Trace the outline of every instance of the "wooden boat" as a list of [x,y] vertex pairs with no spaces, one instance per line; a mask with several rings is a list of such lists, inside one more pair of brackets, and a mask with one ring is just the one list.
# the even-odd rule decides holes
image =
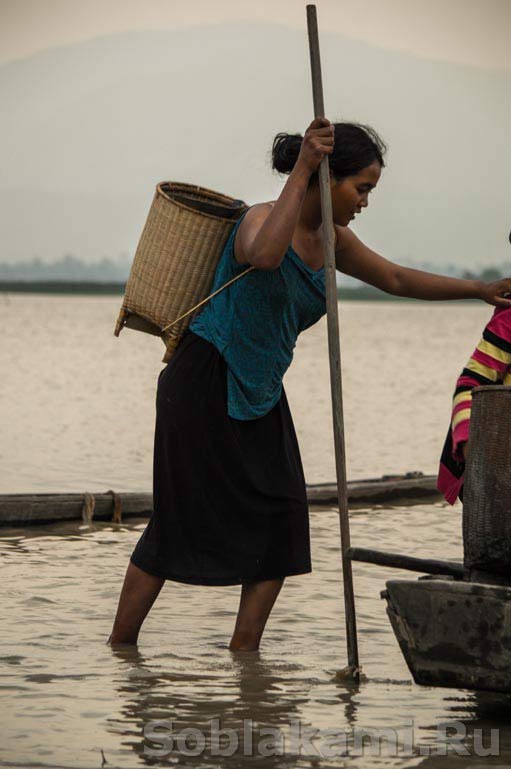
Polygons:
[[416,580],[389,580],[381,595],[387,602],[387,612],[397,640],[415,682],[424,685],[511,693],[511,587],[450,579],[445,577],[427,577]]
[[511,585],[503,577],[485,572],[472,571],[470,580],[464,563],[423,558],[356,547],[347,549],[347,557],[354,561],[419,572],[427,575],[415,580],[389,580],[380,596],[387,601],[387,613],[397,640],[414,681],[420,685],[511,693]]
[[[0,496],[0,526],[19,527],[54,523],[71,520],[111,520],[117,522],[130,517],[149,517],[152,511],[152,493],[116,493],[111,490],[104,493],[9,494]],[[384,476],[379,479],[360,480],[348,482],[348,498],[351,505],[394,503],[440,499],[440,495],[436,488],[436,476],[427,476],[417,472],[404,475]],[[307,485],[308,502],[312,506],[330,506],[337,504],[337,487],[333,482]]]
[[345,555],[351,560],[416,571],[428,575],[416,580],[389,580],[381,595],[387,602],[387,612],[396,638],[415,682],[423,685],[511,693],[511,527],[509,523],[509,500],[511,493],[511,386],[489,385],[473,388],[470,421],[470,450],[465,468],[463,490],[463,563],[428,559],[355,547],[347,548]]

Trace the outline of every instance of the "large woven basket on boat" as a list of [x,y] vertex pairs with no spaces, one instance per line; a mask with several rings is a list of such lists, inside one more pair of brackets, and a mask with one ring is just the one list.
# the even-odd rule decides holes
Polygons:
[[463,520],[464,564],[469,573],[475,570],[500,575],[506,579],[506,583],[511,584],[511,385],[485,385],[473,388],[470,421],[470,451],[467,461],[463,494]]
[[235,223],[248,207],[244,202],[200,186],[175,182],[163,182],[158,184],[134,258],[114,333],[117,337],[124,326],[163,337],[166,348],[164,363],[170,359],[190,321],[201,309],[185,314],[208,297],[221,253]]

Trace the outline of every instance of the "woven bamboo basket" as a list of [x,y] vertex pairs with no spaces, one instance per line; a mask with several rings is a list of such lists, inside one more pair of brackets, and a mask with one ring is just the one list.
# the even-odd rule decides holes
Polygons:
[[501,575],[511,581],[511,386],[499,385],[485,385],[473,389],[470,425],[470,450],[467,463],[463,497],[463,530],[465,567],[469,571],[478,570]]
[[[158,184],[140,240],[138,244],[125,290],[125,294],[114,332],[116,337],[126,327],[161,336],[166,347],[164,362],[169,361],[190,321],[214,294],[209,294],[216,267],[226,242],[235,223],[249,207],[244,202],[200,186],[174,182],[163,182]],[[239,274],[236,279],[251,271],[252,267]]]

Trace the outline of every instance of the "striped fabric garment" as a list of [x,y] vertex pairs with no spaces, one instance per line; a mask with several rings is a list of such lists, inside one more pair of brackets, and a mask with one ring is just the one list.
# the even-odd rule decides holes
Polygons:
[[480,341],[457,381],[453,400],[451,422],[444,445],[440,461],[437,486],[449,503],[453,505],[459,495],[461,500],[464,477],[465,465],[461,444],[468,441],[473,388],[482,385],[511,384],[511,308],[496,308],[492,317],[486,326]]

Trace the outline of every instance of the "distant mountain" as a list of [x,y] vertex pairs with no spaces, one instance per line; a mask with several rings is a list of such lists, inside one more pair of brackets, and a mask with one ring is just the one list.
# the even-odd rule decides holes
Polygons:
[[[97,283],[124,284],[128,278],[132,261],[131,256],[126,255],[116,260],[106,257],[94,262],[86,262],[71,254],[67,254],[52,262],[45,262],[38,258],[14,263],[0,262],[0,282],[51,282],[60,281],[80,283]],[[429,272],[436,269],[444,274],[461,277],[481,278],[488,281],[511,275],[511,262],[484,268],[475,268],[470,272],[452,264],[433,265],[429,262],[421,262],[416,266]],[[364,285],[353,278],[337,273],[337,282],[341,287],[354,288]]]
[[62,258],[50,263],[44,262],[37,258],[26,261],[14,263],[0,263],[0,281],[74,281],[78,282],[87,281],[110,283],[115,282],[126,282],[132,261],[126,258],[115,261],[106,257],[96,262],[87,263],[71,254],[67,254]]
[[[270,171],[270,146],[277,131],[303,131],[312,119],[307,33],[268,23],[235,21],[216,25],[175,30],[132,32],[93,39],[70,47],[57,48],[0,67],[0,140],[3,151],[0,181],[0,260],[11,262],[39,257],[47,261],[71,252],[84,261],[134,252],[157,181],[168,178],[196,183],[245,199],[249,203],[277,197],[285,180]],[[391,52],[325,32],[320,32],[326,111],[330,119],[355,119],[375,125],[389,143],[388,168],[369,208],[355,228],[367,243],[390,258],[405,263],[496,264],[508,258],[509,201],[511,104],[510,71],[481,69],[416,58],[408,54]]]

